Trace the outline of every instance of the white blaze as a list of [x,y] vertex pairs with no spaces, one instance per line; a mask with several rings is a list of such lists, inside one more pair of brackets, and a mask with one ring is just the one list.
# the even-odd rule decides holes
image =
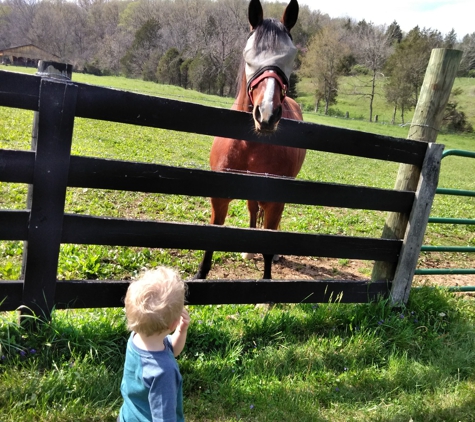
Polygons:
[[267,122],[272,116],[274,108],[273,104],[273,100],[276,80],[273,78],[268,78],[265,92],[262,101],[260,105],[260,122]]

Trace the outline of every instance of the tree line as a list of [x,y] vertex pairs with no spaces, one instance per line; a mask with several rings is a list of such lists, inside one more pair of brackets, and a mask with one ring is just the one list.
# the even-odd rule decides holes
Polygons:
[[[223,96],[234,96],[243,48],[249,32],[247,17],[248,0],[4,0],[0,0],[0,48],[32,44],[60,57],[61,61],[71,63],[75,70],[100,75],[119,75],[178,86]],[[299,77],[310,77],[315,88],[315,104],[326,112],[338,97],[338,79],[343,75],[355,75],[355,93],[363,92],[369,100],[369,120],[373,120],[373,101],[376,94],[376,79],[386,78],[384,94],[388,102],[394,106],[394,119],[397,111],[404,118],[404,113],[414,107],[432,49],[437,47],[456,48],[464,51],[459,76],[475,76],[475,32],[459,39],[454,30],[444,35],[436,29],[415,27],[407,33],[403,32],[396,21],[388,26],[341,18],[333,19],[320,11],[310,10],[308,6],[301,5],[298,22],[292,31],[293,40],[299,51],[291,83],[294,87]],[[287,2],[265,2],[263,6],[266,17],[281,17]]]

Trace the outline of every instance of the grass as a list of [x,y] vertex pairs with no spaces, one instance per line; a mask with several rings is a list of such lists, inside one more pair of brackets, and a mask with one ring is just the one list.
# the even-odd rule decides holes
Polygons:
[[[321,421],[461,421],[472,421],[475,398],[475,307],[473,301],[461,299],[439,289],[424,288],[413,293],[407,308],[394,312],[383,302],[368,304],[275,305],[272,309],[249,306],[190,306],[192,321],[186,347],[179,361],[184,380],[185,412],[188,421],[278,421],[282,420]],[[54,311],[52,322],[36,332],[27,332],[18,326],[12,313],[0,314],[0,341],[2,360],[0,366],[0,421],[114,421],[121,403],[119,388],[127,334],[122,309]]]
[[[187,345],[179,361],[184,379],[185,411],[188,421],[275,421],[286,420],[313,421],[472,421],[475,404],[475,306],[472,300],[436,289],[426,287],[412,292],[407,308],[394,312],[383,301],[371,304],[276,305],[271,308],[248,306],[190,306],[192,321]],[[18,326],[15,313],[0,313],[0,421],[115,421],[121,401],[119,388],[127,334],[122,309],[88,309],[82,310],[54,311],[51,323],[34,332]],[[73,154],[206,168],[211,139],[207,137],[79,119],[74,129]],[[179,268],[185,278],[193,274],[202,253],[192,251],[62,245],[58,274],[61,279],[130,278],[146,267],[164,264]],[[66,212],[134,218],[208,222],[210,213],[207,199],[83,189],[68,189]],[[288,205],[282,223],[282,230],[379,237],[385,218],[384,213]],[[393,188],[398,165],[310,151],[299,177],[303,179]],[[181,99],[185,97],[210,105],[229,107],[228,100],[135,80],[74,75],[73,80]],[[29,150],[32,112],[0,108],[0,148]],[[443,160],[440,186],[475,189],[473,160],[451,157]],[[304,120],[405,138],[408,128],[305,113]],[[426,243],[445,242],[467,246],[475,244],[473,227],[433,225],[427,232]],[[19,278],[22,242],[0,242],[0,280],[14,280]],[[433,215],[472,218],[475,210],[472,198],[436,197]],[[26,190],[24,185],[0,183],[0,208],[24,209]],[[473,150],[474,135],[440,134],[438,141],[450,148]],[[247,227],[247,213],[243,201],[232,202],[228,225]],[[244,265],[236,254],[216,254],[216,265]],[[456,256],[450,258],[454,266],[473,265],[473,258]],[[364,115],[367,106],[360,101],[355,106],[355,115]]]

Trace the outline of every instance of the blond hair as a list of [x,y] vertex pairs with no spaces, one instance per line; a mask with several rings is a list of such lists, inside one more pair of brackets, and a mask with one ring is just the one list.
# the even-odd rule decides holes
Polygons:
[[185,294],[186,286],[176,271],[166,267],[159,267],[156,269],[147,271],[138,279],[129,285],[125,299],[125,306],[127,321],[127,326],[129,330],[148,336],[166,331],[173,323],[179,319],[184,306]]

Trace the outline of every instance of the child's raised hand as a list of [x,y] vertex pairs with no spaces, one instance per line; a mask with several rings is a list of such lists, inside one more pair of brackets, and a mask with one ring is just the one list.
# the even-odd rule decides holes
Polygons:
[[183,310],[181,314],[179,323],[177,328],[179,331],[183,331],[187,330],[190,323],[190,317],[188,312],[184,307]]

